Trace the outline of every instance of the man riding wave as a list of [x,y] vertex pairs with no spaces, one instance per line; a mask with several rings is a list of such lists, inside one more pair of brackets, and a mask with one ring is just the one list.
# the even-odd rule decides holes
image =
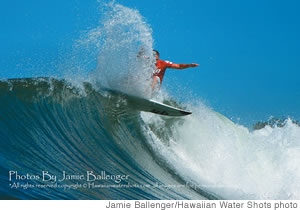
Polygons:
[[194,67],[196,67],[200,65],[195,63],[187,64],[176,64],[168,61],[164,61],[159,59],[160,55],[158,51],[157,50],[153,50],[153,54],[156,59],[155,68],[152,76],[153,80],[152,85],[152,92],[154,92],[156,88],[157,89],[159,90],[161,86],[165,72],[167,68],[176,69],[184,69]]

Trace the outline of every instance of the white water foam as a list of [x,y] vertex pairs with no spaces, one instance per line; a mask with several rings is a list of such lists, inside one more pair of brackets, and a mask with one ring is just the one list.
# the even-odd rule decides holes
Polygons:
[[[268,126],[260,130],[250,131],[245,127],[235,124],[223,116],[202,105],[197,107],[190,107],[193,111],[192,115],[184,118],[183,123],[176,123],[171,127],[173,135],[168,139],[169,144],[163,144],[161,139],[156,138],[152,144],[157,153],[163,158],[176,173],[187,181],[207,191],[226,199],[300,199],[300,167],[298,163],[300,156],[300,128],[290,120],[287,121],[285,126],[281,128],[278,127],[272,128]],[[157,116],[153,116],[150,118],[144,118],[149,124],[154,122],[158,125],[163,126],[161,117]]]

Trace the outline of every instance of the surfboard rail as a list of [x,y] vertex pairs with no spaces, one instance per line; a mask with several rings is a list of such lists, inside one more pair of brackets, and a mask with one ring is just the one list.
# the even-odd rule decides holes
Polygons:
[[184,116],[192,114],[192,112],[178,108],[158,102],[152,99],[147,99],[135,96],[130,95],[119,91],[107,89],[105,90],[113,94],[117,94],[122,96],[125,97],[133,108],[140,111],[149,112],[156,114],[167,116]]

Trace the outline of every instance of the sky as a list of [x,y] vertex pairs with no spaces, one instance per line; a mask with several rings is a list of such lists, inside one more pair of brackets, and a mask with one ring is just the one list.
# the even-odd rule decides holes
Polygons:
[[[251,0],[246,1],[238,0],[212,0],[208,1],[196,0],[117,0],[116,2],[139,11],[153,31],[154,47],[161,52],[161,60],[167,60],[177,63],[199,63],[200,67],[181,71],[168,69],[164,79],[163,87],[178,97],[183,95],[194,100],[200,100],[208,106],[233,120],[242,124],[250,125],[259,120],[267,120],[270,116],[281,117],[289,116],[294,119],[300,120],[300,41],[300,2],[296,0],[281,1],[277,0]],[[102,1],[90,0],[74,0],[70,1],[50,0],[39,1],[35,0],[2,0],[0,10],[0,79],[8,78],[38,76],[46,76],[47,72],[32,70],[37,63],[41,66],[46,63],[56,63],[64,53],[71,49],[74,42],[83,32],[98,26]]]

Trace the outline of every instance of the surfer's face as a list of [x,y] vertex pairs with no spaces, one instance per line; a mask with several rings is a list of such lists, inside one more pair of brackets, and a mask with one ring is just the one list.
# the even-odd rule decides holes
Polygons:
[[153,54],[156,59],[157,62],[159,59],[159,54],[155,52]]

